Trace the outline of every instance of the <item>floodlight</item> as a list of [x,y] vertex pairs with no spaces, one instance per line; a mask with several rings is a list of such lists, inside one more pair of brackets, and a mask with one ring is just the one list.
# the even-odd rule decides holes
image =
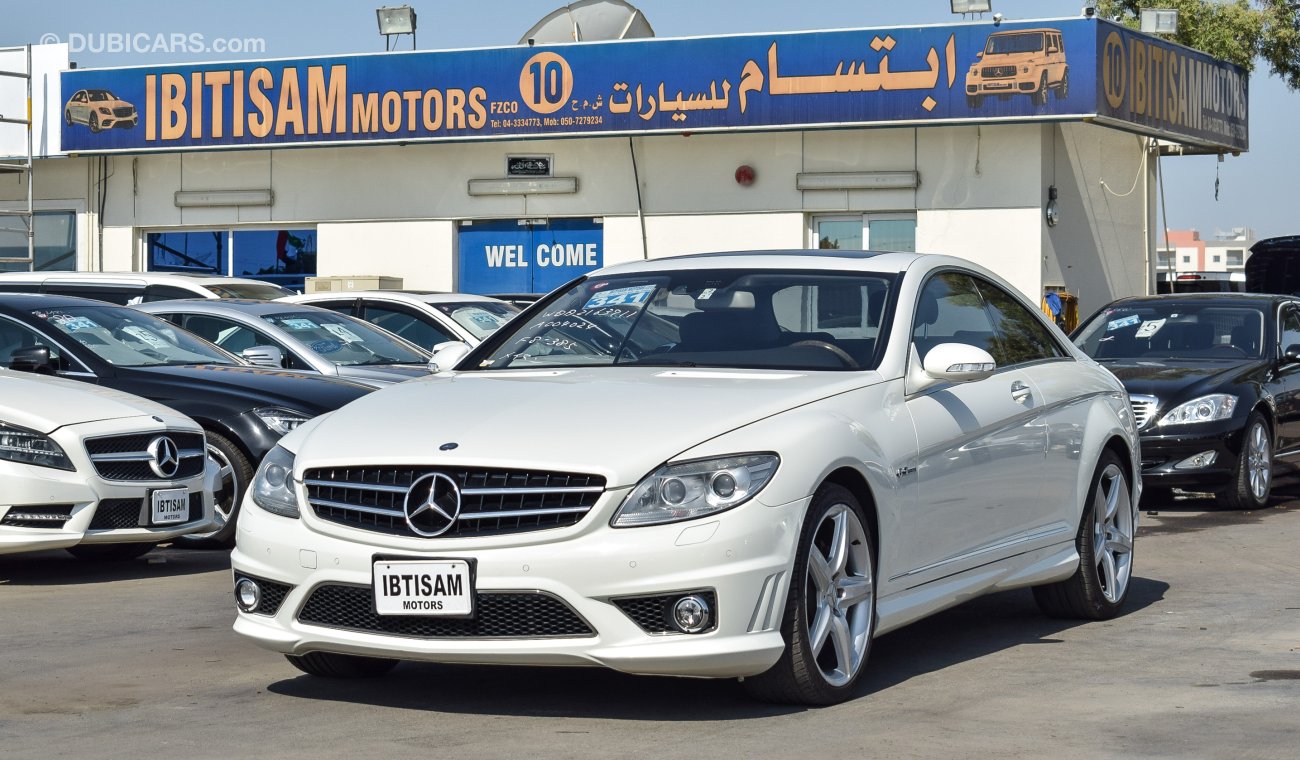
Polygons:
[[951,10],[953,14],[984,13],[991,11],[991,0],[950,0],[951,6]]

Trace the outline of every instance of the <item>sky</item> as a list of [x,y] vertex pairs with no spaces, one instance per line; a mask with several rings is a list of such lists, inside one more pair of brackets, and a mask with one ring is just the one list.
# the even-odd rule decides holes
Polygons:
[[[377,31],[375,7],[410,3],[417,11],[419,50],[512,45],[544,15],[565,4],[562,0],[472,0],[453,3],[442,0],[224,0],[211,2],[103,0],[0,0],[4,21],[0,26],[0,46],[59,40],[73,45],[72,59],[81,67],[152,65],[176,62],[289,57],[383,51],[384,41]],[[1252,227],[1260,238],[1300,232],[1300,202],[1294,188],[1300,175],[1300,152],[1294,144],[1300,122],[1300,92],[1292,92],[1260,62],[1250,80],[1250,151],[1219,163],[1216,156],[1182,156],[1162,159],[1169,228],[1199,230],[1205,240],[1238,227]],[[947,0],[642,0],[638,4],[659,37],[945,23],[957,20]],[[1082,0],[992,0],[993,9],[1009,20],[1078,16]],[[110,53],[114,33],[127,40],[141,34],[168,39],[162,48]],[[217,44],[229,49],[260,49],[265,52],[211,53]]]

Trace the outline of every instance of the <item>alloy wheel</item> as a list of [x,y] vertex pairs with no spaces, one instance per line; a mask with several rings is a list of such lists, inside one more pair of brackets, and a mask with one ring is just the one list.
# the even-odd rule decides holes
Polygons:
[[238,477],[230,460],[217,448],[208,443],[206,447],[207,454],[219,467],[218,485],[219,495],[214,504],[214,516],[216,523],[214,531],[190,534],[193,539],[203,539],[219,533],[227,524],[236,506],[236,500],[239,489]]
[[832,686],[841,686],[851,682],[865,660],[874,613],[874,585],[871,550],[864,528],[855,511],[845,504],[839,503],[831,507],[824,515],[814,534],[808,556],[805,591],[807,639],[823,679]]
[[1096,562],[1103,595],[1108,602],[1115,603],[1124,597],[1131,576],[1134,530],[1133,513],[1130,495],[1125,475],[1118,465],[1111,463],[1103,470],[1096,491],[1094,504],[1093,555]]
[[1245,455],[1247,459],[1247,469],[1250,489],[1257,501],[1264,502],[1269,492],[1272,466],[1271,461],[1271,447],[1268,436],[1268,431],[1262,423],[1258,422],[1250,428],[1248,434]]

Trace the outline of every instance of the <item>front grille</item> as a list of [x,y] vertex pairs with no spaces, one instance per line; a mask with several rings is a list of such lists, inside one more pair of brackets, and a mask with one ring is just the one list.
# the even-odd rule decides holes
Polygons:
[[1130,394],[1129,398],[1135,424],[1139,430],[1144,427],[1152,418],[1158,404],[1158,399],[1154,396],[1138,394]]
[[142,500],[137,498],[128,499],[105,499],[100,501],[89,526],[90,530],[102,530],[132,528],[141,527]]
[[349,630],[416,638],[546,638],[595,636],[595,631],[562,600],[542,592],[478,592],[475,596],[475,617],[471,619],[449,619],[425,616],[381,616],[374,612],[373,588],[360,586],[324,585],[314,590],[297,615],[300,622]]
[[242,579],[246,578],[256,582],[261,592],[261,596],[258,606],[249,612],[256,614],[274,616],[291,590],[292,586],[267,580],[262,578],[240,574],[236,574],[233,581],[237,584]]
[[326,468],[308,470],[305,474],[309,502],[318,518],[354,528],[401,536],[419,536],[406,522],[404,508],[407,491],[416,480],[435,471],[448,475],[461,490],[460,516],[440,538],[489,536],[571,526],[579,522],[598,501],[606,483],[603,477],[581,474],[514,470],[384,466],[380,467]]
[[120,118],[132,116],[134,110],[133,107],[128,106],[124,107],[115,107],[113,110],[113,115]]
[[982,68],[981,73],[983,77],[990,78],[1004,78],[1016,76],[1016,67],[1012,65],[1000,65],[998,66],[986,66]]
[[701,597],[708,604],[713,620],[710,630],[717,625],[717,606],[714,591],[702,591],[700,592],[679,592],[664,595],[641,597],[625,597],[611,600],[617,607],[647,633],[655,634],[674,633],[680,632],[670,623],[671,604],[684,596],[692,595]]
[[203,472],[206,456],[204,435],[200,433],[165,431],[161,432],[89,439],[84,444],[99,476],[106,480],[119,481],[152,481],[167,480],[154,473],[149,464],[154,459],[147,449],[153,440],[165,434],[179,449],[180,466],[171,480],[193,477]]
[[[126,498],[122,499],[105,499],[100,501],[89,526],[90,530],[104,530],[149,527],[149,499]],[[188,497],[188,510],[186,523],[202,519],[204,515],[202,492],[189,492]],[[159,527],[169,527],[185,523],[169,523]]]
[[57,505],[42,505],[24,506],[18,505],[11,507],[0,521],[0,525],[14,527],[54,529],[61,529],[71,517],[73,504],[59,504]]

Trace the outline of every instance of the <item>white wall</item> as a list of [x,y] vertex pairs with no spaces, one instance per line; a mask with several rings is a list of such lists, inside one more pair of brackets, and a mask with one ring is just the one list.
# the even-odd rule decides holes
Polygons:
[[[56,114],[62,114],[64,100],[61,93],[59,72],[68,68],[69,52],[67,43],[32,46],[32,100],[33,154],[37,156],[55,155],[60,151],[61,125]],[[0,78],[0,115],[12,118],[25,118],[27,106],[27,80],[6,76]],[[26,126],[0,122],[0,157],[26,157]],[[24,49],[0,51],[0,70],[15,72],[27,72],[27,57]],[[47,113],[54,117],[47,120]]]
[[381,275],[403,276],[405,288],[447,291],[455,289],[452,271],[445,263],[453,259],[455,224],[445,221],[324,223],[317,226],[318,276]]

